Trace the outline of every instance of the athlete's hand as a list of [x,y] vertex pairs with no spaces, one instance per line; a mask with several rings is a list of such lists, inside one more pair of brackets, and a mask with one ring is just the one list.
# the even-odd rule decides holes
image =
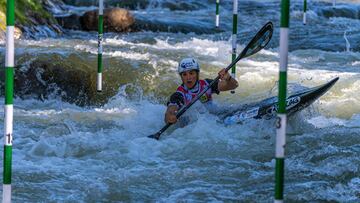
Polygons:
[[168,123],[173,124],[177,122],[176,113],[177,115],[177,110],[178,110],[177,106],[169,106],[165,114],[165,122]]
[[238,87],[238,82],[233,78],[231,76],[228,71],[225,70],[227,69],[223,69],[218,73],[220,80],[218,84],[218,90],[221,91],[225,91],[232,90]]
[[231,74],[230,76],[229,72],[224,69],[223,69],[219,71],[218,74],[221,80],[224,80],[229,81],[231,78]]
[[173,124],[177,122],[176,114],[168,114],[168,112],[165,116],[166,123],[170,123]]

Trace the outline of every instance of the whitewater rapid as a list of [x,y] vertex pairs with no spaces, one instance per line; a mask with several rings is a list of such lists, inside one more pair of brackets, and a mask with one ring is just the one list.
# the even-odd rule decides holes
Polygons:
[[[157,141],[146,137],[164,127],[163,117],[169,96],[181,82],[177,72],[178,61],[185,57],[194,57],[200,62],[202,78],[215,78],[218,71],[231,63],[231,1],[222,4],[222,24],[225,32],[210,34],[155,32],[147,31],[132,33],[105,33],[103,46],[104,74],[104,85],[116,94],[100,95],[109,97],[103,104],[78,106],[65,100],[55,90],[46,99],[25,94],[14,98],[13,180],[13,202],[176,202],[180,201],[199,202],[272,202],[274,193],[275,147],[275,120],[250,120],[239,125],[225,126],[217,121],[217,117],[209,113],[196,114],[197,120],[184,128],[170,129]],[[346,15],[338,17],[324,16],[325,11],[332,11],[331,1],[311,1],[309,8],[308,25],[302,26],[301,2],[294,2],[291,14],[290,48],[288,66],[288,83],[310,88],[322,84],[338,76],[340,80],[313,105],[290,118],[287,134],[285,169],[285,200],[304,202],[358,202],[360,198],[360,180],[359,175],[360,155],[360,49],[357,43],[360,39],[360,22],[345,12],[356,11],[359,6],[356,1],[339,1],[339,7]],[[232,104],[251,103],[277,94],[279,63],[279,1],[244,1],[239,10],[239,36],[237,47],[240,52],[263,24],[270,20],[274,22],[275,33],[269,46],[255,55],[240,61],[237,65],[237,78],[239,85],[235,94],[223,93],[214,96],[215,103],[225,107]],[[47,58],[68,68],[84,67],[96,74],[97,32],[68,31],[62,36],[15,41],[16,55],[19,71],[28,70],[32,62],[38,59]],[[188,22],[193,26],[213,26],[215,8],[206,1],[187,1],[200,9],[192,11],[162,9],[158,4],[171,1],[151,1],[155,6],[133,12],[138,18],[165,19],[174,25],[181,20]],[[94,9],[94,7],[74,8],[73,13]],[[2,42],[0,49],[0,57],[5,58],[5,48]],[[0,108],[0,121],[3,121],[4,110]],[[44,82],[40,70],[37,80]]]

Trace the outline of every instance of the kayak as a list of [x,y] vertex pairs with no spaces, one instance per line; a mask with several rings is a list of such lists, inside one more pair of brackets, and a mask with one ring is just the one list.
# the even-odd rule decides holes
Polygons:
[[[276,117],[277,112],[278,108],[278,98],[279,97],[275,96],[252,104],[244,105],[238,109],[229,113],[220,116],[222,121],[225,125],[229,125],[241,123],[248,119],[270,119]],[[325,84],[304,90],[294,93],[287,97],[286,102],[286,107],[287,115],[290,116],[295,113],[298,112],[307,107],[324,94],[338,81],[339,77],[336,77],[330,81]]]

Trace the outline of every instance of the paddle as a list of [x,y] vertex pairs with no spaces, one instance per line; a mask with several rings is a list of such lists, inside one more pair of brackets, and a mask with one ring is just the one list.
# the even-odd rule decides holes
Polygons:
[[[253,38],[250,42],[238,56],[225,70],[227,71],[232,67],[240,60],[244,58],[252,55],[256,53],[265,47],[269,42],[272,36],[273,32],[273,25],[271,22],[267,22],[261,29]],[[176,118],[178,118],[200,98],[203,94],[217,82],[220,78],[220,76],[217,76],[209,85],[209,86],[202,91],[187,105],[181,108],[176,115]],[[159,140],[160,137],[163,132],[173,124],[167,123],[165,126],[156,133],[147,137],[152,138]]]

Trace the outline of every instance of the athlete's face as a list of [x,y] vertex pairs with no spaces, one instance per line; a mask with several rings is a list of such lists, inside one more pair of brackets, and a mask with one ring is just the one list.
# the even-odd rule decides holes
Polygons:
[[194,70],[190,70],[188,71],[183,72],[179,75],[181,75],[182,82],[183,82],[185,86],[189,89],[193,88],[196,83],[198,79],[198,72]]

